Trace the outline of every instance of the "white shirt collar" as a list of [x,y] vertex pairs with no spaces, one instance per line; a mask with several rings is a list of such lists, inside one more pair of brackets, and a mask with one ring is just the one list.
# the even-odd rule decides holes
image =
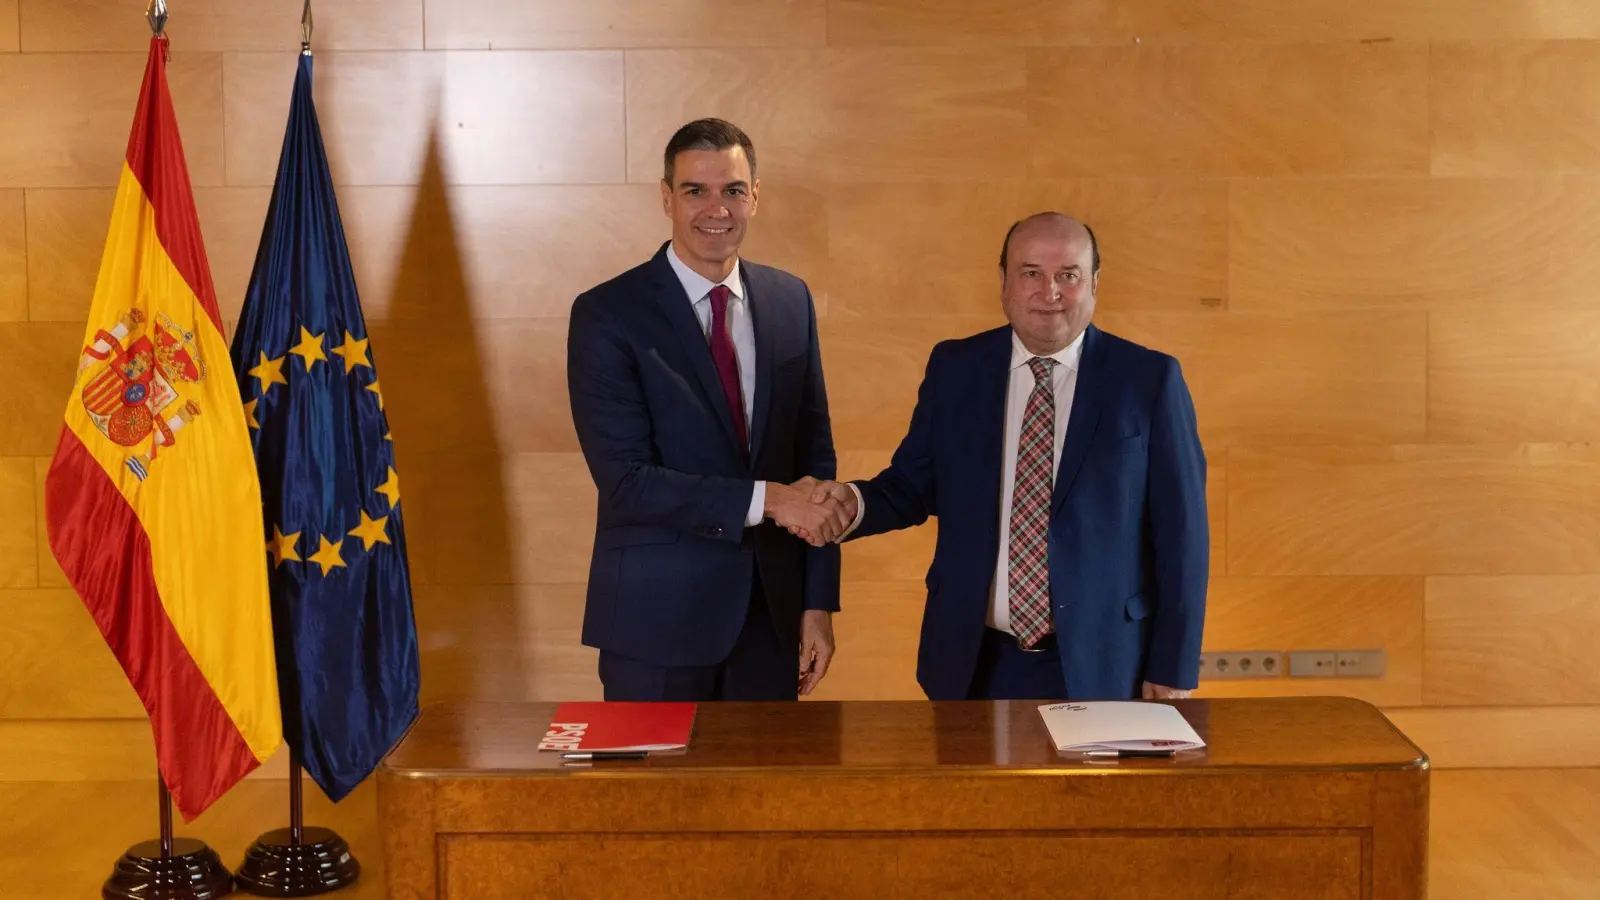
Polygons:
[[[1081,361],[1084,341],[1087,329],[1084,330],[1068,346],[1046,358],[1052,359],[1070,371],[1076,371]],[[1026,364],[1036,355],[1027,350],[1014,330],[1012,334],[1012,351],[1010,368],[1014,370]]]
[[728,287],[735,299],[743,299],[743,290],[739,264],[737,260],[726,278],[721,282],[713,282],[688,267],[676,253],[675,248],[669,244],[666,253],[669,263],[682,284],[692,304],[696,304],[707,297],[714,286],[719,283]]

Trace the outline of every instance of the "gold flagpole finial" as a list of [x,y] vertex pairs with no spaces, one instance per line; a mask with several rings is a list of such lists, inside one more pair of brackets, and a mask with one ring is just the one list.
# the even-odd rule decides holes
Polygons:
[[302,18],[302,54],[311,55],[310,48],[314,24],[310,0],[305,0]]
[[154,35],[158,37],[163,36],[168,17],[168,10],[166,0],[151,0],[146,16],[148,22]]

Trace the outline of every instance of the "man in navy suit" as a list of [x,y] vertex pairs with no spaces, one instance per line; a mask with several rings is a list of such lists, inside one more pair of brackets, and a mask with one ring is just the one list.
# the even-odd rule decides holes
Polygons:
[[784,529],[793,528],[826,541],[851,520],[836,501],[811,502],[815,480],[834,478],[836,465],[812,298],[804,282],[788,273],[739,259],[738,250],[757,205],[756,157],[749,137],[728,122],[708,118],[684,125],[667,144],[661,193],[673,236],[650,261],[578,296],[571,312],[567,362],[570,403],[578,437],[598,492],[598,518],[581,640],[600,650],[599,671],[606,700],[782,700],[810,692],[826,673],[834,648],[831,618],[839,603],[838,545],[808,546]]
[[1191,398],[1177,361],[1092,326],[1100,265],[1093,231],[1060,213],[1040,213],[1014,225],[1000,255],[1002,302],[1009,326],[937,345],[930,356],[907,435],[886,470],[871,480],[818,487],[816,498],[844,502],[854,518],[852,539],[913,526],[937,515],[939,530],[928,586],[917,668],[918,681],[931,699],[1161,699],[1185,697],[1196,686],[1208,579],[1209,539],[1205,490],[1206,466]]

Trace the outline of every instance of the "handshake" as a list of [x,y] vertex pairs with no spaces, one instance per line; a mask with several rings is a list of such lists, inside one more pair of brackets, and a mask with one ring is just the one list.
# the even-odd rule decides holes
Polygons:
[[859,511],[854,491],[848,486],[839,482],[823,481],[808,476],[789,486],[775,481],[767,483],[764,514],[796,536],[815,547],[820,547],[841,537],[854,521]]

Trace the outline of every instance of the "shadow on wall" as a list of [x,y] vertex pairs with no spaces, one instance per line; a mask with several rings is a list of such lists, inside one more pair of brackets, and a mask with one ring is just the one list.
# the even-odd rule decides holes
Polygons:
[[521,700],[527,690],[521,625],[511,586],[517,580],[500,439],[490,399],[485,363],[450,203],[435,114],[386,321],[374,327],[388,409],[407,498],[412,500],[414,592],[422,661],[422,703],[461,699]]

